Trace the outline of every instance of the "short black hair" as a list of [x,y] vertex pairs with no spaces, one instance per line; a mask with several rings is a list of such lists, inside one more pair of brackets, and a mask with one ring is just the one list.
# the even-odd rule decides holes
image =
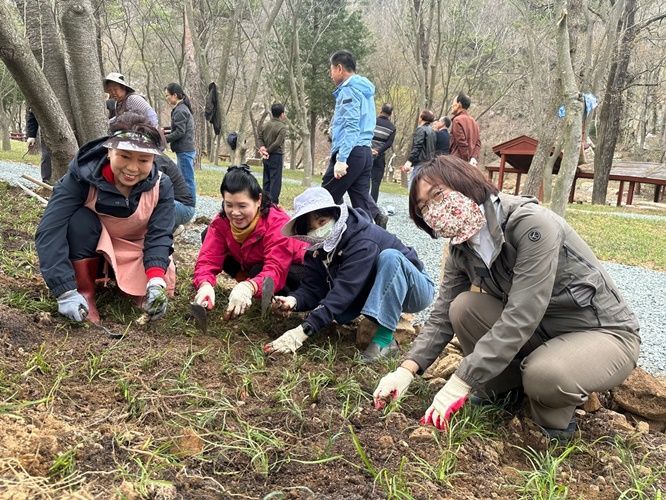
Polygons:
[[278,118],[285,112],[285,108],[283,104],[278,102],[272,104],[271,109],[271,113],[274,118]]
[[451,125],[451,119],[447,116],[445,116],[440,119],[445,126],[445,127],[449,128]]
[[356,62],[354,57],[352,53],[346,50],[339,50],[332,54],[330,58],[330,63],[332,66],[341,65],[348,71],[352,72],[356,72]]
[[332,218],[337,221],[340,216],[341,212],[339,208],[335,207],[329,207],[309,212],[304,214],[296,219],[294,223],[294,234],[299,235],[306,235],[309,230],[308,218],[309,219],[308,215],[312,214],[316,217],[328,217]]
[[456,99],[459,104],[464,108],[462,109],[469,109],[469,108],[471,104],[471,99],[465,94],[461,92],[462,93],[459,93]]
[[389,103],[385,103],[382,105],[381,112],[382,113],[388,116],[391,116],[393,111],[393,106]]

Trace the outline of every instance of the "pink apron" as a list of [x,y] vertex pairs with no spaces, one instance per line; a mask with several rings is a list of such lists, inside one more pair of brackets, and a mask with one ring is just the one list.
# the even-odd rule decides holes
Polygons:
[[[151,190],[141,194],[137,208],[133,214],[126,219],[98,213],[95,209],[97,198],[97,188],[91,185],[85,205],[89,209],[96,213],[103,226],[97,247],[97,252],[103,255],[106,261],[112,266],[117,284],[122,291],[129,295],[142,297],[146,294],[147,279],[143,262],[143,252],[145,235],[147,231],[149,220],[159,200],[159,188],[161,172],[158,172],[158,179],[154,186]],[[176,275],[174,261],[170,258],[165,278],[168,294],[172,297],[175,287]]]

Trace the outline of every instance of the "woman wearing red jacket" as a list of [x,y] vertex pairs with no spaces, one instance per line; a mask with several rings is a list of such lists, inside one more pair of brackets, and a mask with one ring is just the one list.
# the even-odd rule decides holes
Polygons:
[[230,294],[225,319],[232,319],[241,315],[250,307],[253,297],[261,298],[263,281],[267,278],[273,278],[275,292],[281,290],[287,285],[290,268],[295,264],[302,264],[307,244],[281,235],[281,229],[289,219],[289,215],[273,204],[261,188],[247,165],[229,167],[220,188],[223,199],[222,210],[213,220],[207,230],[195,265],[193,282],[198,291],[194,302],[210,309],[214,308],[216,276],[222,271],[239,281]]

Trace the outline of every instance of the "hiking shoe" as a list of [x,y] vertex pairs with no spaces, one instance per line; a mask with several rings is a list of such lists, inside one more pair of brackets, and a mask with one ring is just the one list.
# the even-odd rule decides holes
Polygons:
[[389,217],[387,213],[382,209],[380,209],[380,211],[376,216],[374,220],[375,224],[384,229],[386,230]]
[[568,443],[573,438],[577,428],[576,421],[573,417],[566,429],[556,429],[544,427],[537,424],[543,434],[551,440],[554,440],[561,444]]
[[522,388],[518,388],[495,395],[495,394],[488,395],[481,393],[470,393],[469,400],[470,404],[474,406],[489,406],[510,407],[521,403],[524,397],[524,392]]
[[389,345],[383,348],[378,344],[374,342],[370,342],[370,343],[363,353],[361,354],[361,358],[363,363],[372,363],[382,358],[388,357],[398,353],[399,351],[399,347],[397,342],[394,338]]

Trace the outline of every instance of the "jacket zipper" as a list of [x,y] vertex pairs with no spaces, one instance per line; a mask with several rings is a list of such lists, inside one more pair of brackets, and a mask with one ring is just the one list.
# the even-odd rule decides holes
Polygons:
[[[576,260],[585,265],[588,269],[592,271],[597,271],[585,258],[580,255],[575,251],[566,245],[564,245],[565,250],[567,254],[571,254]],[[594,296],[590,301],[590,306],[594,312],[597,319],[598,326],[601,327],[601,321],[599,315],[598,309],[593,302]],[[605,283],[605,279],[601,276],[603,282]],[[596,295],[596,286],[595,288],[595,297]]]

